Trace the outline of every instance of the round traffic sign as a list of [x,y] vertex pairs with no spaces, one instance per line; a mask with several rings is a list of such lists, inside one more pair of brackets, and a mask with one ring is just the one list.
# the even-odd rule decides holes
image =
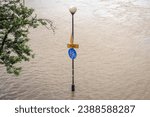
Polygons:
[[70,48],[68,51],[69,57],[73,60],[76,58],[77,54],[74,48]]

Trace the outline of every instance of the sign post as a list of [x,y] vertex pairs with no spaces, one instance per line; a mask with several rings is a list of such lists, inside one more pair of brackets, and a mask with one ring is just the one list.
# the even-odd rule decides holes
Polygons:
[[70,44],[67,44],[67,47],[71,49],[68,50],[69,57],[72,59],[72,80],[71,91],[75,91],[75,87],[74,76],[74,59],[76,58],[77,54],[74,48],[79,48],[79,45],[78,44],[74,44],[74,15],[77,10],[77,8],[75,7],[71,7],[69,10],[72,16],[72,32],[70,40]]

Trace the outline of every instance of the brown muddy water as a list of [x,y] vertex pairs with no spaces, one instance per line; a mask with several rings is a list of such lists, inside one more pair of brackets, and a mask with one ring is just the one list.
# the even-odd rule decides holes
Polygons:
[[[23,71],[19,77],[7,74],[4,67],[0,65],[0,99],[150,99],[150,25],[150,0],[26,0],[26,5],[35,9],[40,18],[47,18],[52,20],[57,28],[55,34],[43,27],[41,27],[35,30],[31,30],[30,35],[30,44],[36,56],[29,62],[22,63]],[[71,61],[67,54],[68,50],[66,46],[69,41],[69,39],[71,32],[71,16],[68,10],[70,5],[74,5],[79,9],[75,15],[75,42],[80,44],[80,48],[76,50],[78,55],[75,61],[75,76],[76,90],[73,95],[70,90],[71,78]]]

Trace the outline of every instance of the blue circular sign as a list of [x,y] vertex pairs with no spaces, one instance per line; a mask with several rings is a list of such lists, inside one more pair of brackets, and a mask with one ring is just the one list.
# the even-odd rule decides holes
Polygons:
[[68,51],[69,56],[73,61],[77,56],[77,54],[74,48],[70,48]]

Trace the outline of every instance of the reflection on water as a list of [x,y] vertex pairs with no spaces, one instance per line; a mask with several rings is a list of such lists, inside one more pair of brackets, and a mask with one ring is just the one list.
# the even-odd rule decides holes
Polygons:
[[[17,78],[7,74],[3,66],[0,67],[0,99],[150,99],[150,53],[149,55],[150,47],[150,0],[92,0],[94,1],[88,0],[68,0],[70,1],[62,0],[26,0],[26,5],[35,8],[38,15],[43,18],[48,18],[54,21],[57,28],[56,30],[56,34],[54,34],[43,27],[31,31],[30,37],[31,37],[30,43],[36,55],[36,58],[27,63],[20,64],[23,66],[23,73]],[[75,15],[75,42],[80,44],[80,47],[77,51],[78,55],[75,61],[75,73],[76,91],[73,95],[70,90],[71,76],[71,61],[67,54],[66,44],[68,43],[71,32],[71,17],[67,7],[74,5],[78,7],[78,11]]]

